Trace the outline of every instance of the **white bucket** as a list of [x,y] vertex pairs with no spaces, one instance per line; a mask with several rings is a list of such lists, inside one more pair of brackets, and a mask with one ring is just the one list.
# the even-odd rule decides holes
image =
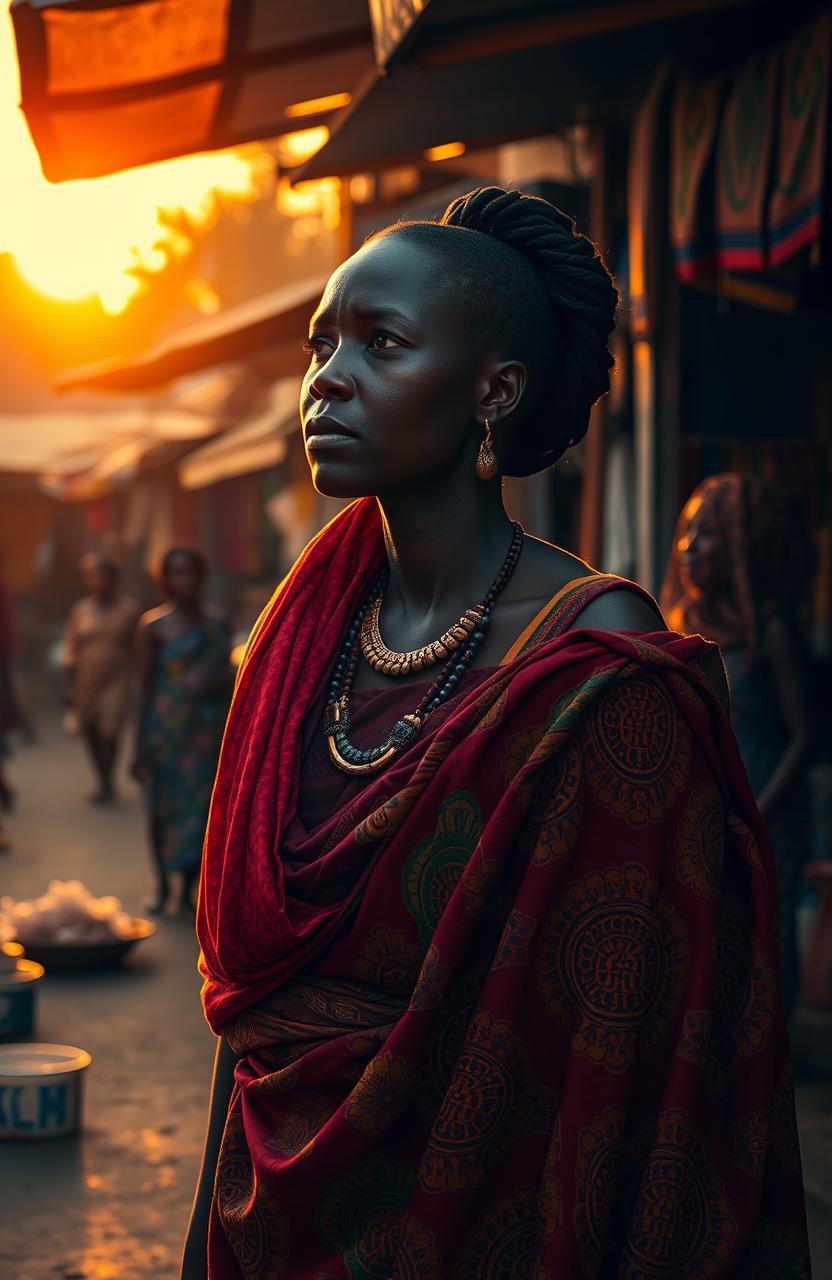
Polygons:
[[32,1043],[0,1045],[0,1139],[37,1139],[63,1136],[76,1132],[81,1125],[83,1073],[92,1063],[91,1055],[84,1050],[65,1045]]

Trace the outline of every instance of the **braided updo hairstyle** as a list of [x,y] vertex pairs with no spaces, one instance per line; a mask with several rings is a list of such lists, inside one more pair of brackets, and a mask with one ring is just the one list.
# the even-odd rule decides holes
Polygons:
[[573,219],[542,198],[490,185],[454,199],[438,222],[398,222],[370,239],[397,233],[424,245],[442,255],[443,274],[467,309],[471,337],[483,352],[491,345],[505,358],[519,360],[527,366],[529,382],[509,438],[502,450],[502,471],[509,475],[526,476],[553,464],[586,434],[591,406],[608,391],[614,362],[608,342],[619,298],[611,276],[591,240],[576,231]]

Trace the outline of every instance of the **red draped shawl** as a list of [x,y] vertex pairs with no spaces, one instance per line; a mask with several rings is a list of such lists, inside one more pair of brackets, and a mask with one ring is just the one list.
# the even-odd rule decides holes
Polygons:
[[563,631],[607,578],[579,582],[528,630],[502,665],[458,698],[399,760],[311,833],[302,858],[288,854],[287,832],[296,816],[303,722],[319,699],[343,634],[382,557],[376,504],[364,501],[349,508],[310,545],[258,625],[238,682],[212,805],[198,918],[206,1013],[240,1056],[217,1172],[209,1245],[210,1280],[371,1280],[559,1280],[563,1277],[808,1277],[809,1264],[787,1040],[777,982],[774,873],[771,852],[727,719],[719,649],[697,637]]

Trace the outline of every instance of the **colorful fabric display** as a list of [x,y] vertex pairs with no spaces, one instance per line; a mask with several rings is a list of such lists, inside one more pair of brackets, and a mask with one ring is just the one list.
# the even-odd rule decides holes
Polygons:
[[682,75],[676,85],[671,112],[671,187],[670,220],[671,240],[678,278],[683,281],[690,281],[712,272],[715,261],[715,254],[712,207],[715,148],[723,83],[718,79],[695,83]]
[[831,17],[828,10],[816,22],[799,33],[785,48],[779,117],[779,135],[774,180],[768,212],[769,234],[769,264],[776,267],[816,240],[820,232],[828,113]]
[[769,175],[771,170],[777,76],[777,54],[769,53],[756,56],[743,67],[736,78],[722,117],[717,146],[715,200],[716,265],[723,270],[755,271],[766,265],[765,234],[765,214]]

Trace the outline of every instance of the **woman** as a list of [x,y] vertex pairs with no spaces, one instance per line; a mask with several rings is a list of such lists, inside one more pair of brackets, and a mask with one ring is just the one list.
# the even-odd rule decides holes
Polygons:
[[[20,716],[13,680],[12,663],[19,649],[19,644],[12,593],[4,579],[0,576],[0,812],[10,813],[14,805],[15,793],[5,777],[5,762],[10,752],[8,734],[19,724]],[[0,820],[0,853],[8,852],[11,846]]]
[[798,989],[797,909],[809,844],[806,772],[812,734],[808,657],[795,617],[808,580],[812,553],[786,496],[750,476],[727,474],[707,478],[694,491],[680,515],[662,594],[662,603],[673,629],[699,633],[721,645],[731,696],[731,720],[758,806],[767,822],[776,860],[782,985],[787,1014],[792,1012]]
[[705,641],[668,634],[646,593],[514,528],[502,508],[500,477],[547,467],[586,432],[591,404],[607,390],[616,293],[602,261],[565,215],[537,199],[490,187],[454,201],[439,224],[400,224],[373,238],[335,273],[312,320],[301,407],[305,447],[318,491],[356,500],[309,545],[256,626],[236,687],[209,818],[198,918],[206,1015],[220,1037],[206,1147],[181,1275],[211,1279],[391,1277],[739,1276],[781,1254],[806,1276],[804,1217],[783,1017],[775,986],[771,855],[718,694],[719,652]]
[[115,564],[95,554],[83,557],[81,568],[87,593],[71,610],[66,629],[64,655],[64,702],[74,711],[94,769],[98,787],[88,799],[95,805],[109,805],[114,799],[114,775],[120,736],[130,710],[134,638],[140,610],[134,600],[119,594],[119,570]]
[[169,873],[178,871],[182,876],[181,908],[194,911],[193,890],[198,876],[209,804],[231,688],[230,633],[225,618],[205,606],[202,598],[208,566],[201,552],[188,548],[172,548],[163,559],[159,580],[167,602],[143,615],[138,628],[140,699],[137,748],[133,775],[146,786],[150,818],[150,840],[157,877],[157,890],[148,910],[162,913],[170,895]]

